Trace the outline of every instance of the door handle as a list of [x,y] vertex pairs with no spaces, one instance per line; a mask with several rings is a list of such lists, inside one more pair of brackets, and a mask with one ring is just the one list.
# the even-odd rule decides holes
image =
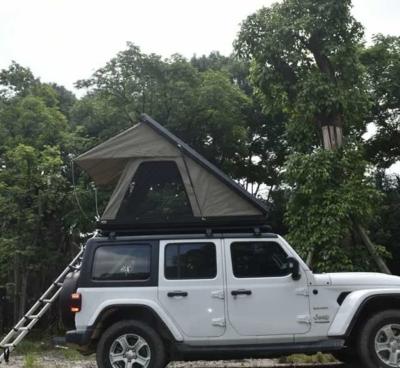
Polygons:
[[253,291],[244,289],[240,289],[238,290],[232,290],[231,293],[233,296],[243,295],[247,295],[248,296],[252,294],[252,292]]
[[188,292],[182,291],[172,291],[174,292],[169,292],[168,291],[167,296],[172,298],[173,297],[186,297],[188,296]]

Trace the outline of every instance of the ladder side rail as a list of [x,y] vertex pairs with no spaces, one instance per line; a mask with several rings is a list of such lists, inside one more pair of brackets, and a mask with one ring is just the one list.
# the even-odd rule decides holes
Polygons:
[[[53,290],[61,280],[61,275],[66,276],[70,272],[71,266],[75,264],[79,259],[83,252],[82,249],[77,256],[73,260],[64,270],[59,277],[57,277],[56,281],[51,284],[49,288],[45,291],[35,304],[29,310],[19,321],[0,343],[0,347],[11,337],[15,334],[15,330],[21,327],[25,324],[26,320],[26,316],[33,314],[37,308],[41,306],[46,298]],[[54,297],[50,299],[54,302]],[[53,294],[58,296],[59,293]]]
[[[7,355],[13,351],[18,344],[30,331],[33,327],[46,312],[57,298],[61,292],[62,288],[62,282],[70,271],[76,269],[74,266],[80,259],[84,251],[83,247],[76,256],[50,286],[42,295],[38,300],[1,341],[0,344],[0,348],[8,349]],[[0,363],[5,359],[6,352],[3,352],[0,356]],[[33,313],[42,305],[42,309],[35,315]],[[52,291],[54,294],[50,298],[46,300],[46,299]],[[24,326],[28,320],[29,321],[28,325]],[[58,288],[55,292],[53,291],[57,286]],[[12,339],[11,343],[8,341]]]

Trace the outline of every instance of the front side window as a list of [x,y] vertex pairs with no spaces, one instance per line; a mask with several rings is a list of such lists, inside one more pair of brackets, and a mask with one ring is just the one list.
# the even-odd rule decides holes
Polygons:
[[134,245],[124,245],[102,246],[96,249],[93,263],[92,274],[92,279],[105,281],[110,280],[117,281],[142,281],[150,279],[151,267],[151,246],[147,244],[136,244]]
[[166,279],[176,280],[177,279],[211,279],[215,278],[217,274],[216,255],[216,249],[214,243],[177,243],[166,245],[165,252],[165,275]]
[[275,242],[235,242],[231,244],[231,256],[234,276],[238,278],[276,277],[288,275],[290,272],[287,267],[287,258],[288,256],[279,244]]

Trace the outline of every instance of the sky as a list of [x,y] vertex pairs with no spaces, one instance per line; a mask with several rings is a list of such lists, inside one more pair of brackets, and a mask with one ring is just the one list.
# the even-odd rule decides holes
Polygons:
[[[193,54],[202,55],[218,49],[222,54],[231,54],[233,41],[240,28],[240,24],[247,16],[263,6],[269,6],[274,0],[1,0],[0,13],[0,69],[7,68],[12,60],[31,69],[35,75],[45,82],[55,82],[73,90],[73,85],[78,79],[87,78],[98,68],[102,66],[119,51],[124,49],[127,41],[135,43],[145,52],[153,52],[167,57],[174,53],[179,53],[190,58]],[[400,35],[400,0],[353,0],[353,15],[365,26],[367,40],[377,33]]]
[[[57,82],[72,90],[75,80],[89,77],[93,71],[102,66],[119,51],[125,48],[126,41],[131,41],[142,48],[144,52],[154,52],[167,57],[174,53],[180,53],[189,58],[194,54],[201,55],[217,49],[224,54],[229,54],[232,50],[232,43],[244,18],[260,8],[272,4],[272,0],[114,0],[1,0],[0,15],[0,68],[6,68],[12,60],[31,68],[35,75],[46,81]],[[374,33],[395,34],[399,36],[400,0],[354,0],[353,14],[365,25],[368,38]]]

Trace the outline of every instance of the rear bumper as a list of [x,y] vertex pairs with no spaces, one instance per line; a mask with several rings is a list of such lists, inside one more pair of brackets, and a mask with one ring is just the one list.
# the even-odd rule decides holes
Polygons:
[[87,328],[89,329],[79,330],[75,330],[67,331],[66,336],[66,340],[67,344],[69,344],[82,347],[87,346],[91,343],[91,338],[93,331],[94,330]]

